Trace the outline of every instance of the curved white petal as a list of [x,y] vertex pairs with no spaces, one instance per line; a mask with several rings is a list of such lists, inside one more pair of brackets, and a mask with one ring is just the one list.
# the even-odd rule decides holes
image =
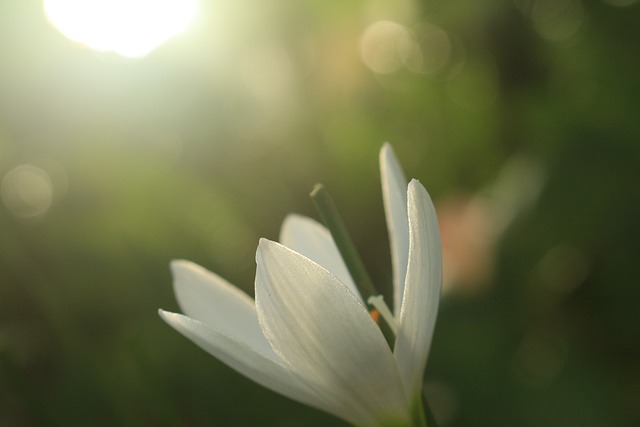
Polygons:
[[442,267],[440,237],[435,209],[427,192],[417,180],[412,180],[408,187],[408,215],[410,242],[409,259],[403,301],[398,322],[398,333],[395,343],[394,354],[408,395],[412,395],[421,390],[424,371],[433,335],[439,302],[442,278]]
[[297,252],[305,256],[328,270],[350,289],[358,298],[362,299],[360,294],[328,229],[316,221],[310,218],[295,214],[289,214],[285,219],[281,228],[280,237],[280,243]]
[[316,396],[313,391],[297,378],[290,370],[286,368],[273,352],[269,355],[264,354],[247,344],[239,341],[199,321],[183,315],[159,310],[159,314],[164,321],[204,350],[238,372],[259,384],[294,400],[319,409],[326,410],[320,397]]
[[399,316],[403,296],[409,249],[409,234],[407,216],[407,180],[390,144],[385,143],[380,152],[380,166],[383,198],[390,244],[393,273],[394,299],[394,315]]
[[272,345],[275,352],[314,387],[315,393],[325,397],[333,406],[332,413],[356,425],[372,425],[386,415],[408,420],[408,404],[393,356],[381,332],[361,302],[339,281],[330,272],[303,256],[277,243],[261,239],[257,252],[256,305],[260,324],[266,337]]
[[215,274],[192,262],[180,260],[171,262],[171,268],[174,279],[174,290],[178,303],[182,310],[187,316],[200,321],[221,332],[253,347],[264,353],[272,353],[271,347],[265,338],[259,326],[253,299],[241,290]]

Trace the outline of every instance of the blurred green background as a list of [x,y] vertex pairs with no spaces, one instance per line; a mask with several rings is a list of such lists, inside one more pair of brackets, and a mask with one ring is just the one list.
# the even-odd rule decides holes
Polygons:
[[255,248],[259,237],[276,239],[281,221],[289,211],[317,217],[307,196],[315,182],[324,182],[333,194],[377,283],[389,286],[391,275],[377,161],[382,142],[391,141],[408,176],[418,178],[429,190],[439,210],[445,255],[445,291],[426,376],[428,396],[442,427],[473,426],[640,426],[640,264],[640,78],[640,3],[633,0],[434,0],[428,1],[202,0],[193,26],[143,58],[133,60],[91,51],[67,40],[47,20],[39,1],[5,0],[0,5],[0,415],[1,426],[340,426],[342,422],[281,397],[239,376],[165,325],[156,314],[159,307],[177,312],[168,265],[172,258],[192,259],[252,293]]

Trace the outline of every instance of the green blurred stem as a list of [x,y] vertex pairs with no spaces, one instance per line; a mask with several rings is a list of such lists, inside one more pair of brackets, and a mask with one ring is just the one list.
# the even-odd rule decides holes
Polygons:
[[423,390],[422,394],[421,392],[423,402],[424,414],[423,416],[426,416],[426,423],[427,427],[438,427],[438,426],[430,407],[426,399],[426,397]]
[[[326,188],[321,184],[316,184],[313,190],[310,194],[312,200],[322,220],[327,228],[330,232],[343,259],[360,293],[370,310],[375,310],[377,309],[368,303],[370,297],[380,295],[367,272],[358,252],[336,207]],[[391,349],[393,349],[395,340],[395,336],[392,329],[382,316],[379,316],[378,323],[380,328]]]
[[312,200],[321,218],[325,225],[329,230],[357,287],[360,291],[364,300],[367,301],[369,297],[379,295],[374,286],[372,281],[369,276],[341,217],[338,212],[332,199],[323,184],[316,184],[313,190],[310,194]]

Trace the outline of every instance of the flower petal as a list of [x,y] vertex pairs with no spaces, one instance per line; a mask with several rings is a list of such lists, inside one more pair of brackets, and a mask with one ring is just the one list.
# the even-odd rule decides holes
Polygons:
[[323,396],[333,404],[332,413],[354,424],[361,425],[374,424],[376,419],[386,416],[408,419],[408,405],[393,356],[380,330],[368,313],[362,302],[328,271],[305,257],[277,243],[261,239],[257,253],[256,296],[256,306],[261,327],[276,353],[313,386],[316,393]]
[[199,321],[183,315],[159,310],[159,314],[164,321],[204,350],[238,372],[259,384],[294,400],[319,409],[326,410],[320,397],[316,396],[311,389],[302,382],[291,372],[286,368],[273,352],[269,355],[265,355],[256,349],[225,334]]
[[178,303],[185,314],[190,317],[204,323],[228,336],[232,337],[251,346],[266,354],[272,353],[271,346],[265,338],[259,326],[253,299],[241,290],[215,274],[192,262],[180,260],[171,262],[171,267],[174,279],[174,290]]
[[407,216],[407,180],[390,144],[385,143],[380,152],[380,166],[383,198],[390,243],[392,265],[393,269],[394,303],[394,315],[399,316],[403,296],[409,249],[409,234]]
[[358,298],[362,298],[328,229],[314,220],[310,218],[295,214],[289,214],[285,219],[282,226],[280,234],[280,243],[297,252],[305,256],[329,271],[352,291]]
[[394,352],[407,394],[410,396],[421,390],[424,371],[433,336],[440,296],[442,277],[441,245],[435,208],[426,190],[417,180],[412,180],[408,187],[408,216],[410,243],[409,258],[403,301],[398,322],[398,334],[396,338]]

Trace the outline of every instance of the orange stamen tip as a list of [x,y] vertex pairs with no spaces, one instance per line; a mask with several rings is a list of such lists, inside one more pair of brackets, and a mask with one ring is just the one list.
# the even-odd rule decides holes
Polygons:
[[373,309],[370,312],[371,317],[372,317],[376,324],[379,324],[379,319],[380,315],[378,311],[379,310]]

